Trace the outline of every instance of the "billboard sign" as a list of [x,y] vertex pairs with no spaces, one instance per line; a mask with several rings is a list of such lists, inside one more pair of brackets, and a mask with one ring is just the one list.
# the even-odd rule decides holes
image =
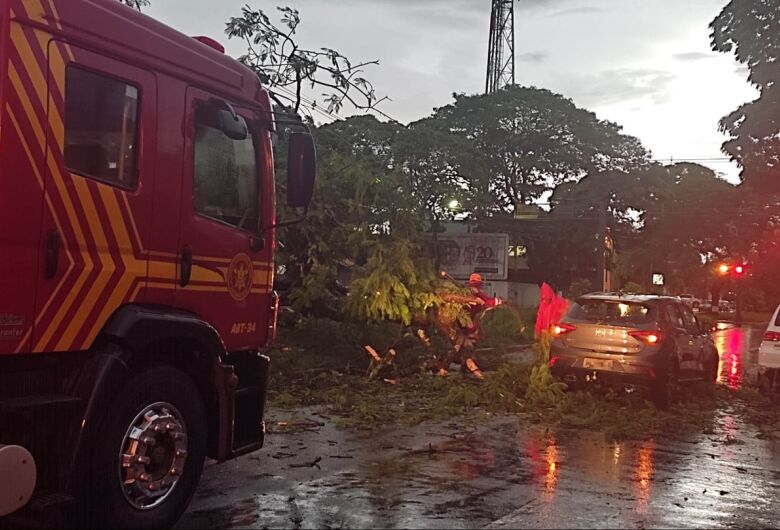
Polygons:
[[479,273],[485,281],[494,280],[506,280],[508,271],[508,258],[509,236],[505,234],[467,233],[463,234],[441,234],[437,236],[441,269],[444,270],[456,279],[468,279],[471,273]]

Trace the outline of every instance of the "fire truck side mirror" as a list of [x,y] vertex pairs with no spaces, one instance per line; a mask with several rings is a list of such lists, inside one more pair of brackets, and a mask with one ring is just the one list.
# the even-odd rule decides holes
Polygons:
[[221,109],[216,111],[220,130],[230,139],[239,141],[244,140],[248,137],[248,129],[245,119],[229,110]]
[[288,175],[287,198],[288,205],[295,208],[308,208],[313,194],[316,172],[316,154],[313,137],[310,133],[294,132],[289,135],[288,163],[287,168]]
[[221,99],[213,98],[209,100],[211,113],[208,119],[209,123],[221,130],[228,138],[239,141],[244,140],[250,135],[248,129],[245,119],[238,114],[230,103]]

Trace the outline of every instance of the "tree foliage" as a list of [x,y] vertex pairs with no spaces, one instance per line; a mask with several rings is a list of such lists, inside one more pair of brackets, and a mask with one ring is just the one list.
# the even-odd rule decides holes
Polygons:
[[675,293],[690,289],[705,294],[715,282],[714,265],[723,261],[755,261],[766,238],[780,220],[780,207],[774,199],[754,192],[750,187],[733,185],[718,177],[708,168],[696,164],[682,163],[668,166],[654,166],[632,177],[640,191],[648,195],[640,201],[641,193],[631,200],[631,191],[624,203],[633,208],[634,221],[625,223],[615,232],[621,247],[618,257],[617,272],[620,280],[636,282],[648,289],[652,272],[665,273],[668,289]]
[[454,103],[438,109],[423,122],[468,142],[472,148],[466,153],[473,158],[469,189],[481,205],[481,215],[497,212],[512,212],[516,205],[529,203],[562,183],[578,181],[588,174],[607,171],[627,171],[647,165],[649,156],[637,139],[622,134],[619,126],[611,122],[600,120],[592,112],[576,107],[572,101],[545,89],[513,86],[492,94],[468,96],[456,93]]
[[[379,111],[376,106],[385,99],[377,96],[373,84],[363,76],[363,69],[370,65],[379,65],[377,60],[354,63],[345,56],[332,48],[309,49],[301,46],[296,39],[301,19],[299,11],[290,7],[278,7],[280,25],[275,24],[263,9],[254,9],[247,5],[243,7],[240,17],[231,17],[226,26],[226,32],[229,37],[245,40],[248,52],[238,59],[256,72],[265,86],[269,88],[280,105],[292,108],[293,113],[298,113],[306,98],[303,93],[304,87],[325,91],[321,94],[322,102],[329,112],[338,112],[346,101],[357,109]],[[322,105],[315,99],[307,104],[312,109]]]
[[776,194],[780,172],[780,72],[780,0],[731,0],[711,23],[711,45],[714,50],[725,53],[734,53],[737,60],[749,69],[749,80],[760,92],[759,98],[743,105],[721,120],[720,128],[731,137],[723,146],[723,150],[742,167],[742,175],[745,182]]
[[430,263],[415,258],[416,253],[408,240],[399,239],[386,244],[382,242],[374,246],[364,268],[363,274],[358,273],[352,283],[346,303],[346,310],[358,319],[373,320],[397,320],[407,325],[411,323],[414,316],[422,314],[430,308],[441,304],[442,300],[435,293],[437,286],[437,277]]
[[[620,180],[630,178],[622,171],[647,165],[647,154],[635,139],[622,135],[616,125],[598,120],[593,114],[575,107],[570,101],[543,90],[514,88],[492,96],[456,97],[456,103],[430,117],[406,126],[393,122],[381,122],[372,116],[358,116],[321,126],[315,130],[320,156],[320,173],[310,218],[305,225],[287,228],[279,234],[284,245],[282,258],[297,275],[295,300],[301,310],[333,305],[340,277],[355,279],[349,290],[389,293],[411,302],[403,288],[408,278],[379,259],[390,246],[416,241],[420,234],[434,232],[442,221],[469,216],[488,229],[514,207],[497,183],[506,177],[507,167],[517,172],[510,179],[525,191],[515,199],[529,200],[563,182],[572,182],[587,175],[587,182],[602,182],[620,188]],[[596,224],[573,219],[566,225],[557,225],[559,237],[531,237],[526,242],[533,269],[545,271],[545,278],[562,278],[564,288],[573,280],[595,276]],[[352,314],[388,318],[392,313],[405,321],[416,306],[400,312],[395,309],[393,300],[375,300],[375,305],[358,312],[351,303]],[[311,271],[331,286],[323,290],[321,282],[301,281]],[[513,131],[503,127],[509,115],[523,125]],[[472,111],[473,102],[498,110]],[[398,288],[387,289],[388,276],[394,277]],[[477,139],[465,128],[484,133]],[[565,233],[567,247],[563,251],[560,236]],[[381,288],[371,290],[380,280],[386,284]],[[330,269],[327,275],[322,268],[326,263]],[[504,155],[493,155],[500,148]],[[449,207],[454,200],[459,208]],[[585,212],[592,220],[594,212]],[[555,210],[549,215],[560,217]]]

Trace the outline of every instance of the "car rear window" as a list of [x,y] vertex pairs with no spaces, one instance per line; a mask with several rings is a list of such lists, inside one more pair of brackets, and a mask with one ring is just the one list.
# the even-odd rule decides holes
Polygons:
[[635,302],[603,300],[581,300],[571,306],[567,314],[567,318],[598,323],[607,323],[616,325],[633,326],[649,323],[655,319],[655,309],[647,305]]

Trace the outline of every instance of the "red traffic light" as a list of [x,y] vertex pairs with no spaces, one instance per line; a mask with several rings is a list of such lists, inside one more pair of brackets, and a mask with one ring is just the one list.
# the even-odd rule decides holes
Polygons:
[[734,272],[738,275],[739,275],[743,274],[745,270],[743,265],[738,265],[734,268]]

